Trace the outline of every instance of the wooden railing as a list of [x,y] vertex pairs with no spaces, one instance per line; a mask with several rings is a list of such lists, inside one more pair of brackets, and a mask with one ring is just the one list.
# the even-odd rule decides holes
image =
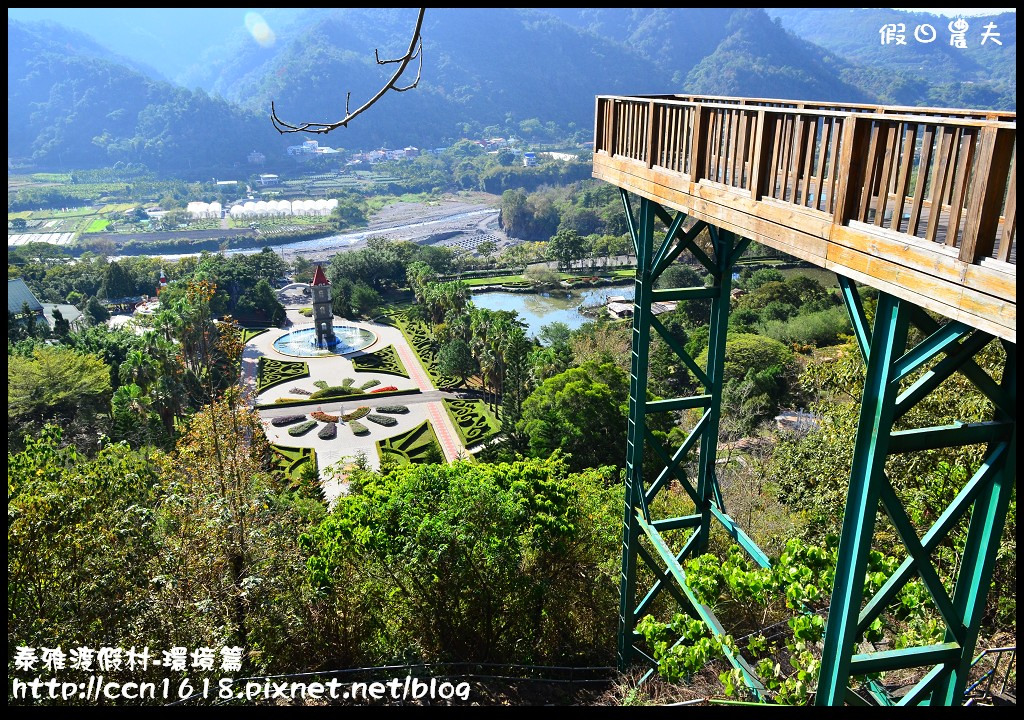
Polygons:
[[869,226],[955,249],[957,259],[965,263],[998,262],[1015,265],[1016,213],[1015,113],[861,105],[834,105],[776,100],[681,96],[597,97],[595,153],[629,160],[680,175],[683,181],[711,183],[753,200],[787,206],[830,217],[832,224]]

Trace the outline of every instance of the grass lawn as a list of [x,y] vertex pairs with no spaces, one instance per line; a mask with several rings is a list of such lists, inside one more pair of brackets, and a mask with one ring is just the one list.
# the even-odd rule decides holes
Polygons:
[[466,285],[470,287],[501,284],[508,282],[523,282],[525,278],[521,275],[506,275],[502,276],[481,278],[473,278],[462,280]]
[[101,232],[105,230],[109,223],[108,219],[98,218],[91,221],[91,222],[85,230],[86,233]]
[[257,328],[253,329],[249,328],[242,328],[242,344],[248,343],[248,341],[261,334],[267,332],[268,328]]

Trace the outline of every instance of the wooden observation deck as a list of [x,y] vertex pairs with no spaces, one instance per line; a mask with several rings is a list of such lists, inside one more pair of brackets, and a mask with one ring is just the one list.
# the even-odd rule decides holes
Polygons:
[[1016,253],[1015,113],[1006,112],[812,103],[781,100],[671,95],[597,96],[593,175],[626,190],[979,329],[1016,343]]

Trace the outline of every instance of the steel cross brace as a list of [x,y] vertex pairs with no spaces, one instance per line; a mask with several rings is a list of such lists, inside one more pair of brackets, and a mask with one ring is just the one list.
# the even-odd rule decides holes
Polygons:
[[[929,669],[899,704],[961,704],[1015,477],[1016,405],[1016,345],[1004,342],[1006,364],[998,386],[972,359],[993,338],[954,321],[942,326],[908,302],[880,292],[873,329],[868,331],[863,307],[853,282],[840,277],[840,284],[867,368],[844,519],[816,699],[817,705],[838,705],[848,700],[849,677],[888,670],[920,667]],[[920,538],[884,472],[885,458],[894,453],[985,442],[988,448],[982,464],[928,531]],[[919,576],[947,627],[941,644],[875,653],[854,654],[855,644],[872,621],[892,602],[901,588],[914,576]],[[953,372],[962,371],[996,406],[994,421],[894,431],[895,422]],[[862,607],[868,555],[878,509],[885,511],[909,554],[878,592]],[[931,553],[969,511],[971,519],[952,598],[947,592],[930,560]],[[927,337],[910,351],[906,351],[909,324],[914,323]],[[902,392],[900,383],[940,355],[945,355]]]
[[[622,201],[637,257],[633,325],[623,531],[618,650],[618,665],[623,670],[637,657],[653,664],[653,659],[637,646],[636,624],[663,590],[667,590],[685,610],[703,619],[715,635],[726,632],[709,608],[699,603],[687,583],[680,562],[706,549],[712,521],[718,521],[761,567],[769,567],[768,558],[726,512],[715,471],[720,417],[731,282],[735,262],[750,242],[698,220],[684,230],[685,214],[672,215],[658,204],[642,197],[635,219],[627,193],[622,190]],[[694,298],[711,299],[711,318],[707,366],[702,369],[650,310],[653,301]],[[704,393],[691,397],[648,401],[647,392],[651,330],[662,338],[704,388]],[[702,417],[679,448],[670,454],[645,425],[648,413],[702,408]],[[666,268],[686,250],[710,272],[714,281],[710,287],[653,289],[656,282]],[[694,502],[695,514],[677,518],[653,519],[649,507],[659,492],[675,478]],[[729,651],[727,657],[757,697],[763,697],[764,687],[750,666],[742,657]],[[637,569],[641,563],[649,569],[656,581],[641,599],[637,595]],[[690,534],[680,550],[670,549],[662,532],[690,528]],[[699,447],[696,482],[691,482],[683,466],[688,452]],[[712,239],[713,259],[695,241],[705,228]],[[658,474],[644,472],[646,447],[654,452]],[[655,247],[655,220],[659,219],[667,230],[659,246]],[[644,486],[646,476],[656,477],[649,486]],[[643,535],[654,551],[640,544]]]

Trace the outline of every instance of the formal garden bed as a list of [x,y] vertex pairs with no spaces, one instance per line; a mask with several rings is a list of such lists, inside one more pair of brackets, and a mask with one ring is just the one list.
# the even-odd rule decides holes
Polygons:
[[351,392],[342,392],[336,396],[329,393],[322,395],[314,394],[308,397],[292,397],[288,396],[275,399],[273,402],[257,404],[255,409],[263,409],[287,407],[297,407],[320,404],[325,400],[335,400],[339,401],[354,400],[365,400],[371,398],[375,401],[387,397],[393,397],[419,394],[421,390],[414,388],[401,390],[397,389],[380,388],[367,393],[355,389]]
[[441,389],[457,387],[459,383],[456,378],[443,375],[437,370],[437,345],[433,334],[427,324],[409,317],[408,312],[400,312],[391,316],[392,320],[402,333],[437,387]]
[[272,464],[288,478],[294,480],[299,479],[302,468],[306,463],[312,463],[315,468],[318,464],[315,450],[311,448],[300,448],[273,445],[269,446],[273,454]]
[[481,400],[455,400],[445,399],[443,404],[463,444],[468,447],[484,442],[500,431],[500,425]]
[[314,420],[309,420],[289,428],[287,433],[292,436],[303,436],[319,424]]
[[404,433],[377,442],[378,454],[383,464],[386,460],[402,465],[417,463],[436,463],[444,461],[444,456],[433,429],[429,421],[425,421],[416,427]]
[[257,392],[262,393],[271,388],[284,383],[309,376],[309,366],[305,362],[277,360],[273,358],[261,357],[258,362],[257,377]]
[[352,359],[353,366],[356,371],[371,372],[398,376],[409,379],[409,375],[393,345],[389,345],[377,351],[359,356]]

